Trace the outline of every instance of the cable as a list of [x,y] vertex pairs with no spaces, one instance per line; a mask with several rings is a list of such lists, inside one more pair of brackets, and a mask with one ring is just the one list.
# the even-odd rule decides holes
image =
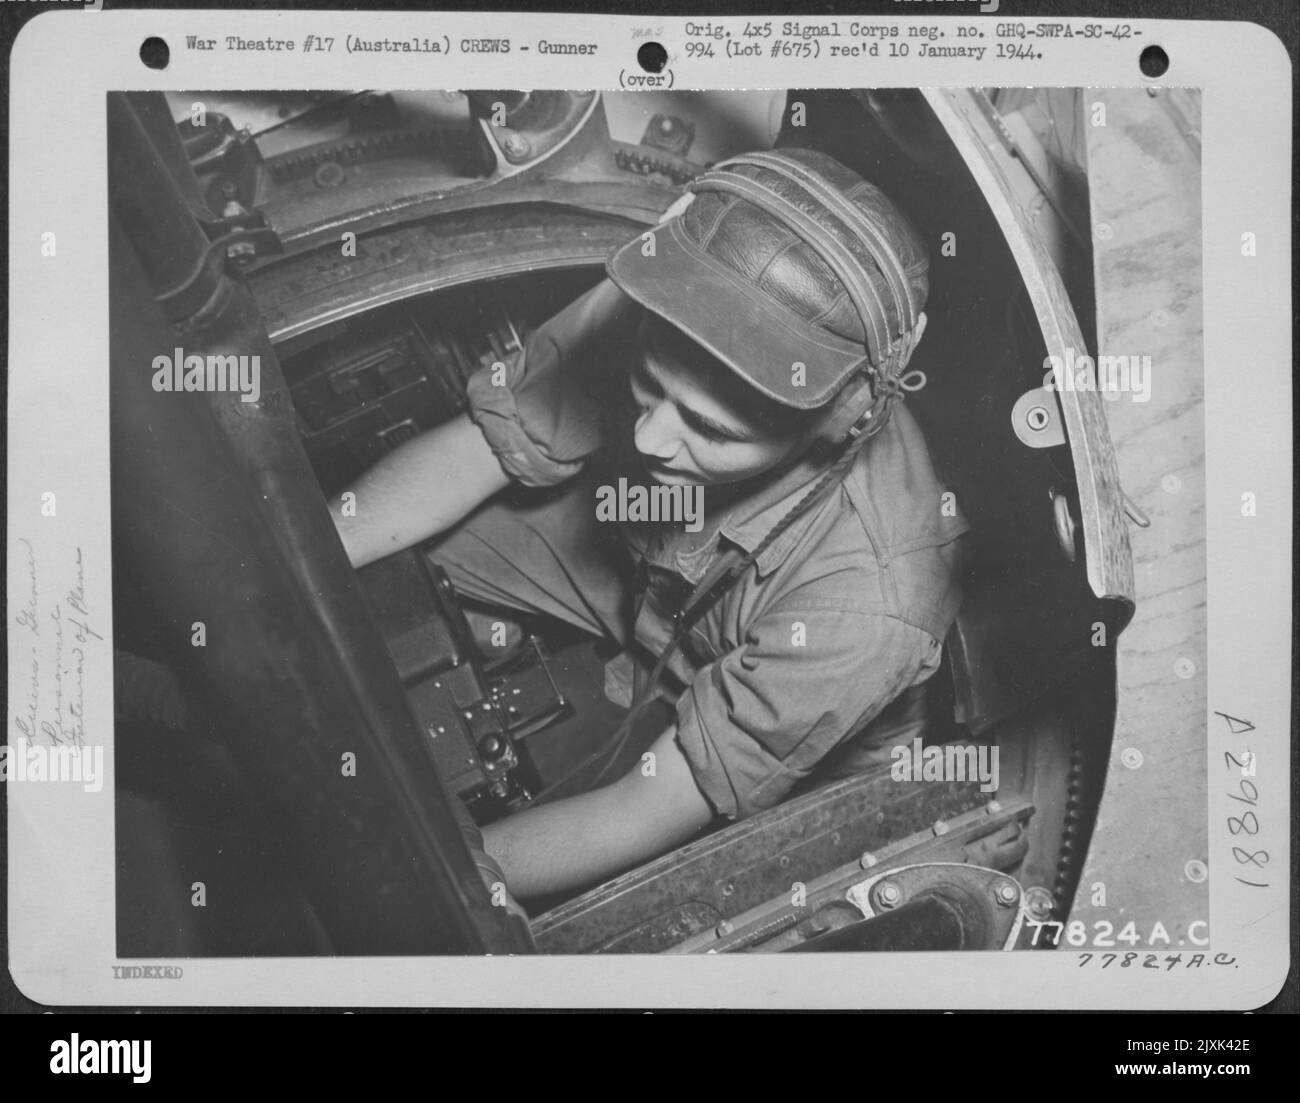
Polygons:
[[271,125],[249,135],[249,139],[255,139],[279,129],[299,122],[307,117],[344,104],[370,94],[372,90],[365,90],[344,95],[332,100],[314,105],[301,113]]

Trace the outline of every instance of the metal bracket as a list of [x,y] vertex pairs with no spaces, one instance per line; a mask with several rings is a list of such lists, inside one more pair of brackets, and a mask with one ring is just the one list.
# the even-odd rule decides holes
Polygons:
[[859,910],[865,919],[876,918],[936,889],[955,884],[992,902],[991,914],[1005,918],[997,929],[1003,951],[1015,947],[1023,923],[1025,895],[1017,879],[995,870],[963,863],[923,863],[885,870],[851,886],[845,891],[845,898]]
[[1013,407],[1011,415],[1012,428],[1020,442],[1030,448],[1040,449],[1065,445],[1067,441],[1059,407],[1055,394],[1045,388],[1039,387],[1026,392],[1017,401]]
[[217,218],[199,219],[200,226],[211,243],[222,241],[227,245],[227,259],[241,265],[265,256],[282,254],[284,250],[282,242],[261,211],[240,208],[239,212]]
[[[177,322],[192,321],[207,308],[217,289],[228,264],[239,270],[259,257],[283,252],[283,246],[260,212],[250,212],[230,220],[222,219],[200,224],[211,241],[181,283],[158,294],[157,299],[172,320]],[[250,228],[238,228],[235,221],[248,223]],[[229,230],[227,222],[237,227]]]

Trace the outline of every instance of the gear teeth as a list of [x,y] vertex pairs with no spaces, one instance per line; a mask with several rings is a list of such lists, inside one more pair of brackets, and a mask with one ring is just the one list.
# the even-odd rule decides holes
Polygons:
[[697,174],[681,165],[661,158],[624,149],[616,149],[614,154],[616,167],[623,171],[627,171],[642,175],[656,174],[666,176],[677,186],[683,186],[695,178]]
[[399,155],[432,146],[436,135],[430,129],[386,132],[339,140],[309,151],[285,154],[269,162],[267,166],[274,181],[278,184],[285,184],[311,175],[321,164],[332,161],[341,165],[352,164],[379,157]]
[[1072,750],[1066,788],[1066,797],[1053,895],[1057,902],[1053,917],[1058,920],[1064,917],[1066,894],[1076,873],[1074,867],[1080,829],[1079,814],[1084,791],[1084,778],[1085,760],[1084,749],[1075,736],[1076,741]]

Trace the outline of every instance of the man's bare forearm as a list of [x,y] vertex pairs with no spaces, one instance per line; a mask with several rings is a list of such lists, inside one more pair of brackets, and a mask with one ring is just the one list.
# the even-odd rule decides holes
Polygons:
[[584,886],[650,859],[689,839],[712,819],[712,811],[699,791],[669,728],[652,746],[651,755],[624,777],[605,788],[530,809],[484,828],[485,850],[502,866],[510,892],[521,898]]
[[404,444],[383,459],[330,503],[331,512],[352,564],[359,567],[413,545],[450,527],[507,485],[509,481],[478,427],[466,415],[462,415]]

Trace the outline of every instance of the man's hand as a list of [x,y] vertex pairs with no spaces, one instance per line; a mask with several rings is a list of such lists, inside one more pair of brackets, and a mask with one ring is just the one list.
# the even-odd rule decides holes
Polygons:
[[395,449],[330,503],[330,511],[352,564],[357,568],[411,546],[452,526],[510,482],[479,428],[463,414]]
[[510,890],[522,898],[583,886],[651,859],[684,842],[709,823],[713,815],[675,741],[672,726],[661,735],[636,767],[622,778],[607,787],[525,811],[483,829],[485,849],[503,868]]

